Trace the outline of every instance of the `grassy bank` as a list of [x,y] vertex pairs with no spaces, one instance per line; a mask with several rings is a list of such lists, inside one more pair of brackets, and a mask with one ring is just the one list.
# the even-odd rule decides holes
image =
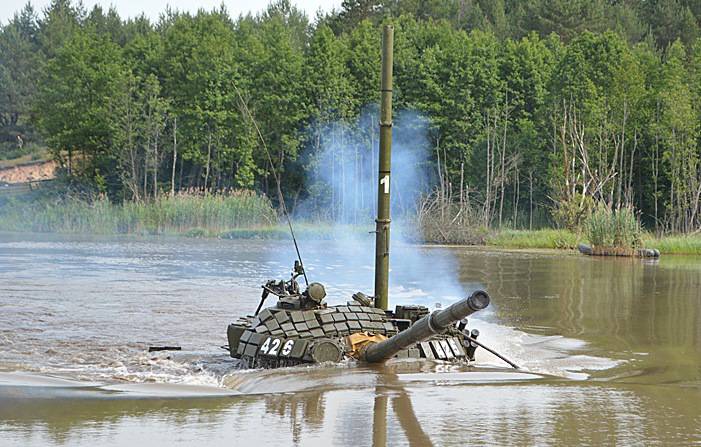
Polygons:
[[48,161],[52,159],[50,154],[48,148],[34,144],[28,144],[21,148],[16,148],[16,143],[8,144],[7,143],[3,144],[0,143],[0,169],[9,168],[35,162]]
[[580,236],[567,230],[552,229],[530,230],[519,230],[503,229],[501,230],[495,230],[486,240],[486,245],[502,248],[533,249],[575,249],[580,240]]
[[[0,207],[0,231],[103,234],[163,234],[193,237],[217,237],[229,239],[257,239],[286,240],[290,238],[288,226],[280,222],[268,198],[249,191],[238,191],[224,195],[200,195],[184,194],[173,197],[165,196],[158,200],[149,202],[126,202],[118,205],[105,200],[89,202],[77,199],[51,200],[12,200]],[[558,229],[522,230],[478,228],[464,230],[472,234],[480,234],[480,242],[466,242],[498,248],[523,249],[576,249],[578,243],[590,243],[586,235]],[[701,234],[690,236],[667,236],[659,238],[643,232],[642,245],[647,248],[656,248],[663,254],[682,254],[701,255]],[[295,233],[300,238],[323,240],[345,237],[353,233],[359,237],[368,237],[368,226],[339,226],[321,222],[311,223],[295,222]],[[444,240],[443,244],[465,244],[463,240]],[[403,238],[422,243],[421,237],[410,238]]]
[[251,229],[270,226],[277,222],[276,212],[267,198],[248,191],[239,191],[224,195],[186,195],[166,196],[152,202],[127,202],[115,205],[107,200],[86,201],[74,199],[30,201],[16,200],[5,204],[0,210],[0,230],[64,233],[115,234],[178,234],[208,236],[242,228]]
[[[31,200],[21,197],[5,203],[0,208],[0,231],[78,234],[96,234],[109,235],[124,234],[147,235],[176,235],[205,238],[291,240],[288,226],[284,222],[280,222],[276,212],[267,198],[249,191],[238,191],[233,193],[212,195],[178,194],[174,197],[164,196],[158,200],[147,202],[127,202],[117,204],[104,200],[88,201],[76,199],[50,200]],[[327,240],[349,235],[368,237],[368,228],[364,226],[295,222],[294,229],[297,237],[310,239]]]
[[680,254],[701,255],[701,234],[689,236],[664,236],[660,238],[656,238],[651,235],[645,235],[643,239],[644,245],[646,247],[658,249],[661,254]]
[[[504,229],[494,231],[486,240],[485,245],[500,248],[527,249],[576,249],[578,243],[590,244],[585,236],[566,230],[551,229],[531,230],[516,230]],[[644,248],[654,248],[659,250],[661,254],[701,255],[701,235],[680,236],[663,236],[658,238],[651,234],[645,232],[642,239]]]

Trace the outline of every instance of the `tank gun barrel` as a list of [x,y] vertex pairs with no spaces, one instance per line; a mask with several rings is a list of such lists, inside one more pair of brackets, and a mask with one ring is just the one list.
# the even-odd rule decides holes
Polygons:
[[386,340],[368,345],[362,353],[362,358],[367,362],[372,363],[381,362],[395,355],[400,351],[426,339],[435,334],[443,333],[450,326],[456,322],[474,313],[487,307],[491,300],[485,291],[475,291],[472,295],[457,302],[442,310],[435,311],[419,320],[409,328]]

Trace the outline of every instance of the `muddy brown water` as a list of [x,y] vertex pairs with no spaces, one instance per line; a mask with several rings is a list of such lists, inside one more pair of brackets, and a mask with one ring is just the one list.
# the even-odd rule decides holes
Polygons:
[[[666,257],[658,261],[595,258],[552,252],[515,252],[462,248],[396,246],[392,254],[391,304],[447,305],[475,288],[484,288],[492,296],[492,306],[470,322],[481,331],[480,339],[522,365],[521,371],[512,371],[484,351],[478,351],[477,364],[470,367],[398,360],[376,368],[354,364],[261,371],[237,371],[219,345],[225,344],[225,325],[237,315],[253,312],[258,302],[261,283],[270,278],[286,278],[294,256],[287,242],[145,238],[66,237],[0,234],[0,445],[116,445],[259,445],[701,445],[701,257]],[[326,283],[331,305],[344,302],[357,290],[372,292],[372,242],[365,239],[347,242],[303,242],[302,249],[311,279]],[[148,345],[183,345],[183,352],[148,354]]]

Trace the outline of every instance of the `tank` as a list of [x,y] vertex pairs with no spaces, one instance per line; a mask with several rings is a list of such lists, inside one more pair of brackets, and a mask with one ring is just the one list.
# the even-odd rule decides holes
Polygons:
[[[297,263],[289,281],[270,281],[262,286],[261,304],[255,314],[243,317],[228,326],[227,334],[230,356],[240,360],[240,365],[245,368],[273,368],[315,363],[336,362],[353,359],[371,363],[381,362],[391,358],[413,358],[465,363],[474,360],[476,331],[469,331],[465,319],[472,314],[487,307],[491,300],[485,291],[478,291],[446,308],[430,312],[427,307],[415,305],[397,305],[393,311],[387,311],[375,306],[373,298],[358,291],[346,305],[327,306],[325,288],[321,283],[312,283],[302,292],[296,279],[304,273],[301,264]],[[271,295],[277,296],[277,304],[263,309],[262,304]]]
[[[480,333],[475,329],[468,331],[466,317],[488,306],[490,301],[486,292],[478,291],[444,309],[430,312],[427,307],[416,305],[398,305],[392,310],[388,310],[388,286],[390,251],[390,194],[391,172],[393,31],[392,25],[385,25],[383,32],[379,153],[377,185],[377,213],[375,232],[375,290],[372,298],[358,291],[345,305],[329,306],[325,303],[326,293],[323,284],[308,281],[289,217],[283,205],[298,256],[290,280],[270,281],[264,284],[260,304],[254,313],[240,318],[228,326],[227,334],[229,355],[240,360],[241,367],[254,368],[272,368],[314,363],[337,362],[350,359],[371,363],[381,362],[391,358],[419,358],[452,362],[472,362],[478,345],[493,352],[476,340]],[[270,295],[277,296],[277,303],[270,307],[262,308]],[[297,280],[301,275],[307,286],[302,291]]]

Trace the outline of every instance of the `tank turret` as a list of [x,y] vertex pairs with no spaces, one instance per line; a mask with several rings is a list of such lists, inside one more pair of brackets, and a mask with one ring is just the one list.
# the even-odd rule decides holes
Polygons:
[[[358,291],[346,305],[328,306],[324,301],[326,294],[324,285],[308,282],[290,220],[288,215],[290,230],[298,257],[289,280],[269,281],[264,285],[260,303],[254,314],[242,317],[227,327],[228,349],[232,357],[239,359],[241,367],[259,367],[268,368],[311,363],[336,362],[351,358],[367,362],[379,362],[395,357],[407,357],[456,362],[466,362],[474,359],[475,349],[482,344],[476,341],[478,331],[469,332],[464,318],[488,306],[490,299],[485,292],[479,291],[445,309],[430,313],[427,307],[415,305],[396,306],[394,311],[388,310],[390,231],[390,193],[392,126],[392,74],[393,28],[386,24],[383,30],[380,123],[380,141],[378,167],[377,213],[375,235],[375,289],[373,298]],[[263,308],[266,300],[271,294],[279,298],[274,306]],[[297,280],[302,275],[307,285],[303,292]]]
[[230,356],[240,359],[242,367],[277,367],[311,363],[335,362],[351,358],[368,362],[379,362],[395,357],[407,357],[467,362],[473,358],[474,347],[470,344],[464,318],[488,306],[490,299],[485,292],[479,291],[445,309],[432,312],[422,305],[396,306],[395,311],[386,311],[369,304],[375,300],[360,292],[353,295],[353,300],[345,305],[329,306],[324,302],[325,290],[320,283],[312,283],[301,293],[295,278],[301,274],[297,264],[289,281],[268,281],[263,287],[260,309],[270,294],[278,296],[277,303],[230,324],[227,331]]

